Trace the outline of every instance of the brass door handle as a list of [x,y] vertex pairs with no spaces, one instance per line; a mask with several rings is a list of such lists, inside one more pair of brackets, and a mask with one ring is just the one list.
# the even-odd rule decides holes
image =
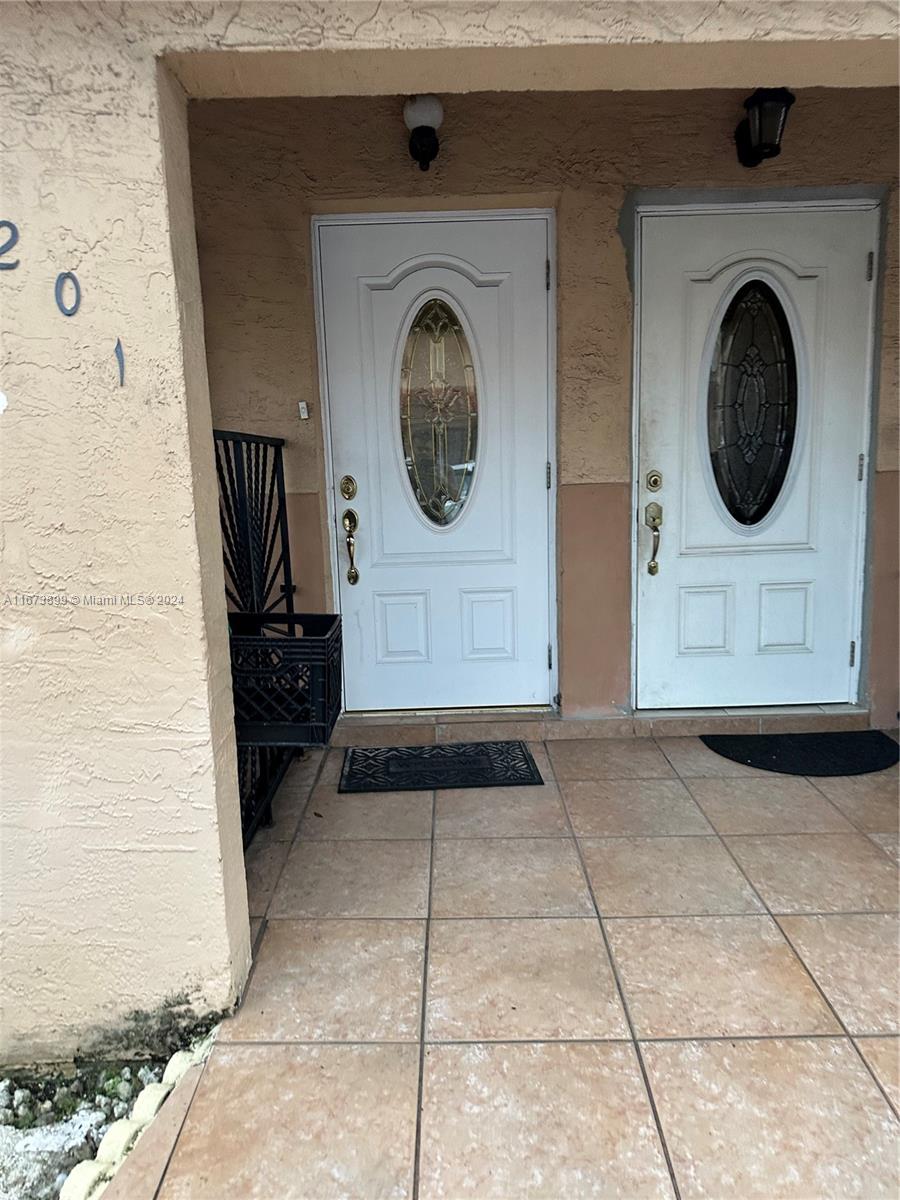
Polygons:
[[360,575],[354,561],[355,555],[355,533],[358,527],[358,517],[355,511],[351,509],[346,509],[342,517],[342,524],[346,534],[346,543],[349,559],[349,566],[347,572],[347,579],[349,584],[354,585],[358,583]]
[[658,558],[660,543],[660,532],[663,519],[663,509],[657,502],[652,502],[645,507],[644,522],[651,530],[652,536],[651,558],[647,566],[648,574],[654,576],[658,574],[659,568]]

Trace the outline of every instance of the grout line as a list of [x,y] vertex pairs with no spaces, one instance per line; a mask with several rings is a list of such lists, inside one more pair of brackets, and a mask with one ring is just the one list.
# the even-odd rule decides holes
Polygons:
[[[871,834],[894,833],[896,830],[884,830],[872,831],[864,829],[860,823],[840,808],[838,804],[825,794],[816,782],[817,777],[804,777],[826,801],[832,807],[852,826],[855,831],[871,840]],[[895,862],[883,847],[878,846],[878,843],[873,843],[893,862]],[[856,777],[843,777],[847,779]]]
[[166,1175],[174,1157],[179,1141],[188,1119],[189,1114],[201,1085],[206,1069],[211,1057],[211,1052],[202,1064],[201,1069],[193,1090],[191,1097],[170,1147],[152,1195],[152,1200],[157,1200],[164,1184]]
[[418,1044],[419,1048],[419,1062],[416,1109],[416,1121],[413,1154],[412,1200],[418,1200],[420,1181],[420,1161],[423,1105],[425,1053],[425,1035],[427,1011],[427,993],[433,894],[435,847],[436,803],[436,791],[432,791],[431,806],[431,832],[428,887],[422,966],[421,1008]]
[[[578,839],[573,838],[581,870],[597,920],[610,967],[620,1000],[646,1093],[675,1198],[681,1200],[681,1194],[662,1124],[651,1087],[648,1073],[637,1037],[624,989],[613,954],[612,949]],[[570,815],[563,796],[563,805],[570,828],[572,828]],[[559,782],[556,778],[551,758],[550,767],[555,782]]]
[[[378,922],[421,923],[427,919],[424,913],[400,915],[377,915],[353,913],[324,915],[311,913],[281,914],[265,917],[266,925],[282,922],[308,923],[313,922]],[[489,915],[433,916],[432,921],[442,922],[503,921],[593,921],[597,917],[591,913],[538,914],[534,913],[494,913]],[[720,911],[640,914],[604,914],[606,922],[694,919],[737,918],[765,918],[768,912],[761,909],[757,911],[729,912]],[[802,910],[788,911],[772,909],[770,915],[787,917],[802,916],[865,916],[878,915],[897,916],[897,910],[880,909],[874,910]]]
[[[630,1045],[635,1041],[642,1045],[649,1044],[716,1043],[720,1042],[799,1041],[860,1041],[884,1039],[900,1040],[900,1033],[847,1034],[838,1029],[830,1032],[816,1033],[709,1034],[659,1035],[588,1037],[485,1038],[467,1038],[425,1039],[424,1046],[514,1045],[607,1045],[611,1044]],[[327,1047],[408,1046],[419,1044],[417,1038],[401,1039],[286,1039],[235,1039],[216,1044],[219,1048],[266,1046]]]

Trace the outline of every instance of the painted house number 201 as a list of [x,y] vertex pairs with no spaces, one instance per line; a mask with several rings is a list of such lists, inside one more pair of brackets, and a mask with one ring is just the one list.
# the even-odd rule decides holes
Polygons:
[[[65,271],[58,274],[54,287],[54,299],[59,310],[65,317],[73,317],[79,310],[82,295],[79,280],[73,271]],[[19,242],[19,230],[15,223],[6,219],[0,219],[0,270],[4,271],[16,269],[20,264],[20,258],[7,258]],[[117,339],[114,351],[118,367],[120,386],[124,385],[124,355],[120,339]]]

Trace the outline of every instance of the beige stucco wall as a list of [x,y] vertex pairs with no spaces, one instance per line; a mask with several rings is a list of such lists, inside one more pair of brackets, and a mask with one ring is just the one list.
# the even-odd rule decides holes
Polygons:
[[[796,84],[888,84],[896,80],[896,14],[890,2],[648,3],[459,3],[442,0],[423,6],[392,0],[385,3],[4,4],[2,41],[3,217],[20,226],[19,268],[0,274],[4,345],[2,436],[4,593],[9,596],[176,594],[182,605],[93,607],[39,602],[3,606],[2,1034],[0,1061],[61,1057],[120,1027],[134,1009],[151,1010],[184,993],[202,1010],[230,1003],[246,976],[249,954],[235,786],[220,557],[184,134],[184,95],[157,67],[162,58],[192,95],[253,95],[264,89],[404,92],[434,85],[441,76],[460,89],[554,87],[561,77],[582,88],[614,77],[636,88],[693,87],[699,79],[748,87],[789,77]],[[610,186],[601,209],[608,214],[632,167],[613,178],[580,175],[584,146],[567,113],[550,160],[558,171],[567,155],[575,179],[564,219],[577,223],[579,195]],[[53,307],[53,280],[65,269],[77,270],[84,291],[80,313],[67,320]],[[520,165],[492,188],[532,193],[535,178]],[[570,487],[591,486],[569,438]],[[125,387],[119,388],[112,350],[120,337],[127,357]],[[360,140],[339,126],[344,155],[358,164]],[[599,460],[616,488],[623,464],[614,455]],[[235,308],[256,298],[244,278],[231,298]],[[297,213],[287,197],[280,226],[296,234]],[[483,124],[469,120],[469,157],[484,137]],[[609,263],[617,290],[622,288],[623,260],[617,249]],[[404,177],[386,191],[422,201]],[[485,187],[471,172],[458,188],[470,197]],[[259,303],[267,302],[272,275],[261,267]],[[300,347],[301,378],[307,381],[311,360]],[[359,179],[340,184],[345,197],[358,194]],[[852,177],[852,161],[834,169]]]
[[[329,602],[322,439],[311,270],[310,216],[320,212],[551,205],[558,214],[558,384],[561,683],[564,712],[602,713],[628,706],[630,688],[630,498],[632,307],[623,207],[636,188],[680,187],[685,189],[879,185],[896,188],[896,93],[892,90],[798,91],[782,157],[753,173],[737,165],[731,140],[744,92],[477,94],[446,97],[441,155],[426,175],[409,160],[397,97],[200,102],[191,105],[191,147],[214,420],[221,425],[286,437],[287,486],[309,533],[295,538],[302,603]],[[896,211],[893,206],[887,242],[878,449],[879,471],[897,471]],[[896,684],[893,660],[878,652],[872,662]],[[888,519],[883,487],[874,495],[879,527]],[[887,581],[877,577],[878,613],[897,613],[881,595]],[[299,421],[297,400],[309,403],[313,418]],[[313,514],[318,514],[320,536],[313,542]]]

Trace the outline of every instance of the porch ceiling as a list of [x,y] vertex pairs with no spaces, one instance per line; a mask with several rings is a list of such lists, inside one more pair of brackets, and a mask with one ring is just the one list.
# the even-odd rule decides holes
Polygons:
[[378,48],[282,50],[245,49],[171,53],[165,58],[190,96],[201,99],[260,97],[401,94],[423,92],[454,93],[478,91],[558,91],[563,80],[567,91],[650,90],[752,87],[789,83],[793,87],[862,87],[895,86],[898,82],[897,42],[891,35],[842,39],[750,40],[744,40],[542,45],[527,47],[470,46],[451,48]]

